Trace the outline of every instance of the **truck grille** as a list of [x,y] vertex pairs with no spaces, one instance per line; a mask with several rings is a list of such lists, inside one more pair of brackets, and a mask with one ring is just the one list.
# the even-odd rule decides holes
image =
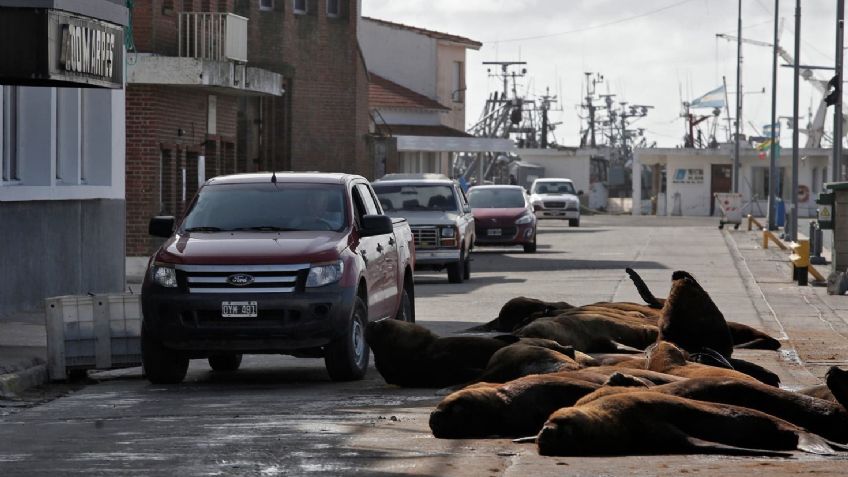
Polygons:
[[548,209],[561,209],[565,208],[565,202],[544,202],[544,207]]
[[[178,278],[181,274],[190,293],[209,294],[220,293],[225,294],[290,293],[295,291],[301,274],[305,275],[309,267],[308,263],[294,265],[177,265]],[[242,278],[241,282],[250,282],[242,285],[234,284],[240,282],[234,278]]]
[[411,228],[414,238],[415,249],[419,249],[438,248],[439,242],[438,229],[434,227],[413,227]]

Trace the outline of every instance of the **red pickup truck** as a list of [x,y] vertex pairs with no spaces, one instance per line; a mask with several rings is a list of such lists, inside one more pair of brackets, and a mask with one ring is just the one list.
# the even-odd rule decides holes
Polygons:
[[240,366],[242,354],[289,354],[302,357],[322,357],[332,380],[361,380],[367,369],[370,353],[363,334],[369,320],[392,318],[414,322],[414,242],[406,220],[386,217],[369,183],[361,176],[341,174],[262,173],[217,177],[203,184],[178,227],[174,217],[154,217],[149,224],[149,234],[168,239],[151,258],[142,288],[142,361],[147,378],[153,383],[178,383],[184,379],[190,359],[207,359],[213,370],[234,371]]

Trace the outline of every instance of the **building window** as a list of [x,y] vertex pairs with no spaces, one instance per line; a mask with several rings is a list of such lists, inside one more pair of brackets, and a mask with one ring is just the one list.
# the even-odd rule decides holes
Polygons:
[[327,15],[330,17],[339,17],[341,14],[341,9],[340,0],[327,0]]
[[274,0],[259,0],[259,9],[262,11],[272,11],[274,8]]
[[452,67],[452,101],[458,103],[464,103],[465,96],[464,71],[464,62],[458,61],[454,61]]
[[2,94],[0,94],[0,140],[0,165],[2,181],[6,182],[10,182],[19,180],[18,139],[18,122],[19,118],[18,97],[18,88],[13,86],[2,87]]
[[819,191],[819,184],[818,169],[814,167],[812,170],[812,192],[814,193],[818,193]]
[[[752,167],[752,181],[751,185],[752,199],[759,200],[766,200],[769,196],[769,167]],[[784,183],[785,168],[781,167],[778,171],[776,194],[779,197],[785,197],[783,192],[785,181]]]
[[308,5],[307,0],[293,0],[293,12],[296,14],[308,14]]

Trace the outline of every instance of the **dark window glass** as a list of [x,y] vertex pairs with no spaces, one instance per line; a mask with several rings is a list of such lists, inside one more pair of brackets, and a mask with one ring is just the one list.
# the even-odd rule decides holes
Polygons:
[[534,187],[532,193],[539,194],[575,194],[575,190],[571,182],[537,182]]
[[447,185],[409,185],[375,184],[374,189],[385,212],[401,210],[409,211],[424,210],[458,211],[457,202],[451,186]]
[[515,189],[496,189],[472,189],[468,195],[469,201],[472,208],[522,208],[526,207],[524,195],[522,191]]

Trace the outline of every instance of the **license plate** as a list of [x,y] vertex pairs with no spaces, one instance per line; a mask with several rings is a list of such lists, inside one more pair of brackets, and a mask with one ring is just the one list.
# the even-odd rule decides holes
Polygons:
[[257,302],[253,301],[248,302],[222,302],[222,317],[227,318],[252,318],[258,316],[257,309]]
[[487,231],[487,235],[490,236],[501,236],[502,234],[502,229],[488,229]]

